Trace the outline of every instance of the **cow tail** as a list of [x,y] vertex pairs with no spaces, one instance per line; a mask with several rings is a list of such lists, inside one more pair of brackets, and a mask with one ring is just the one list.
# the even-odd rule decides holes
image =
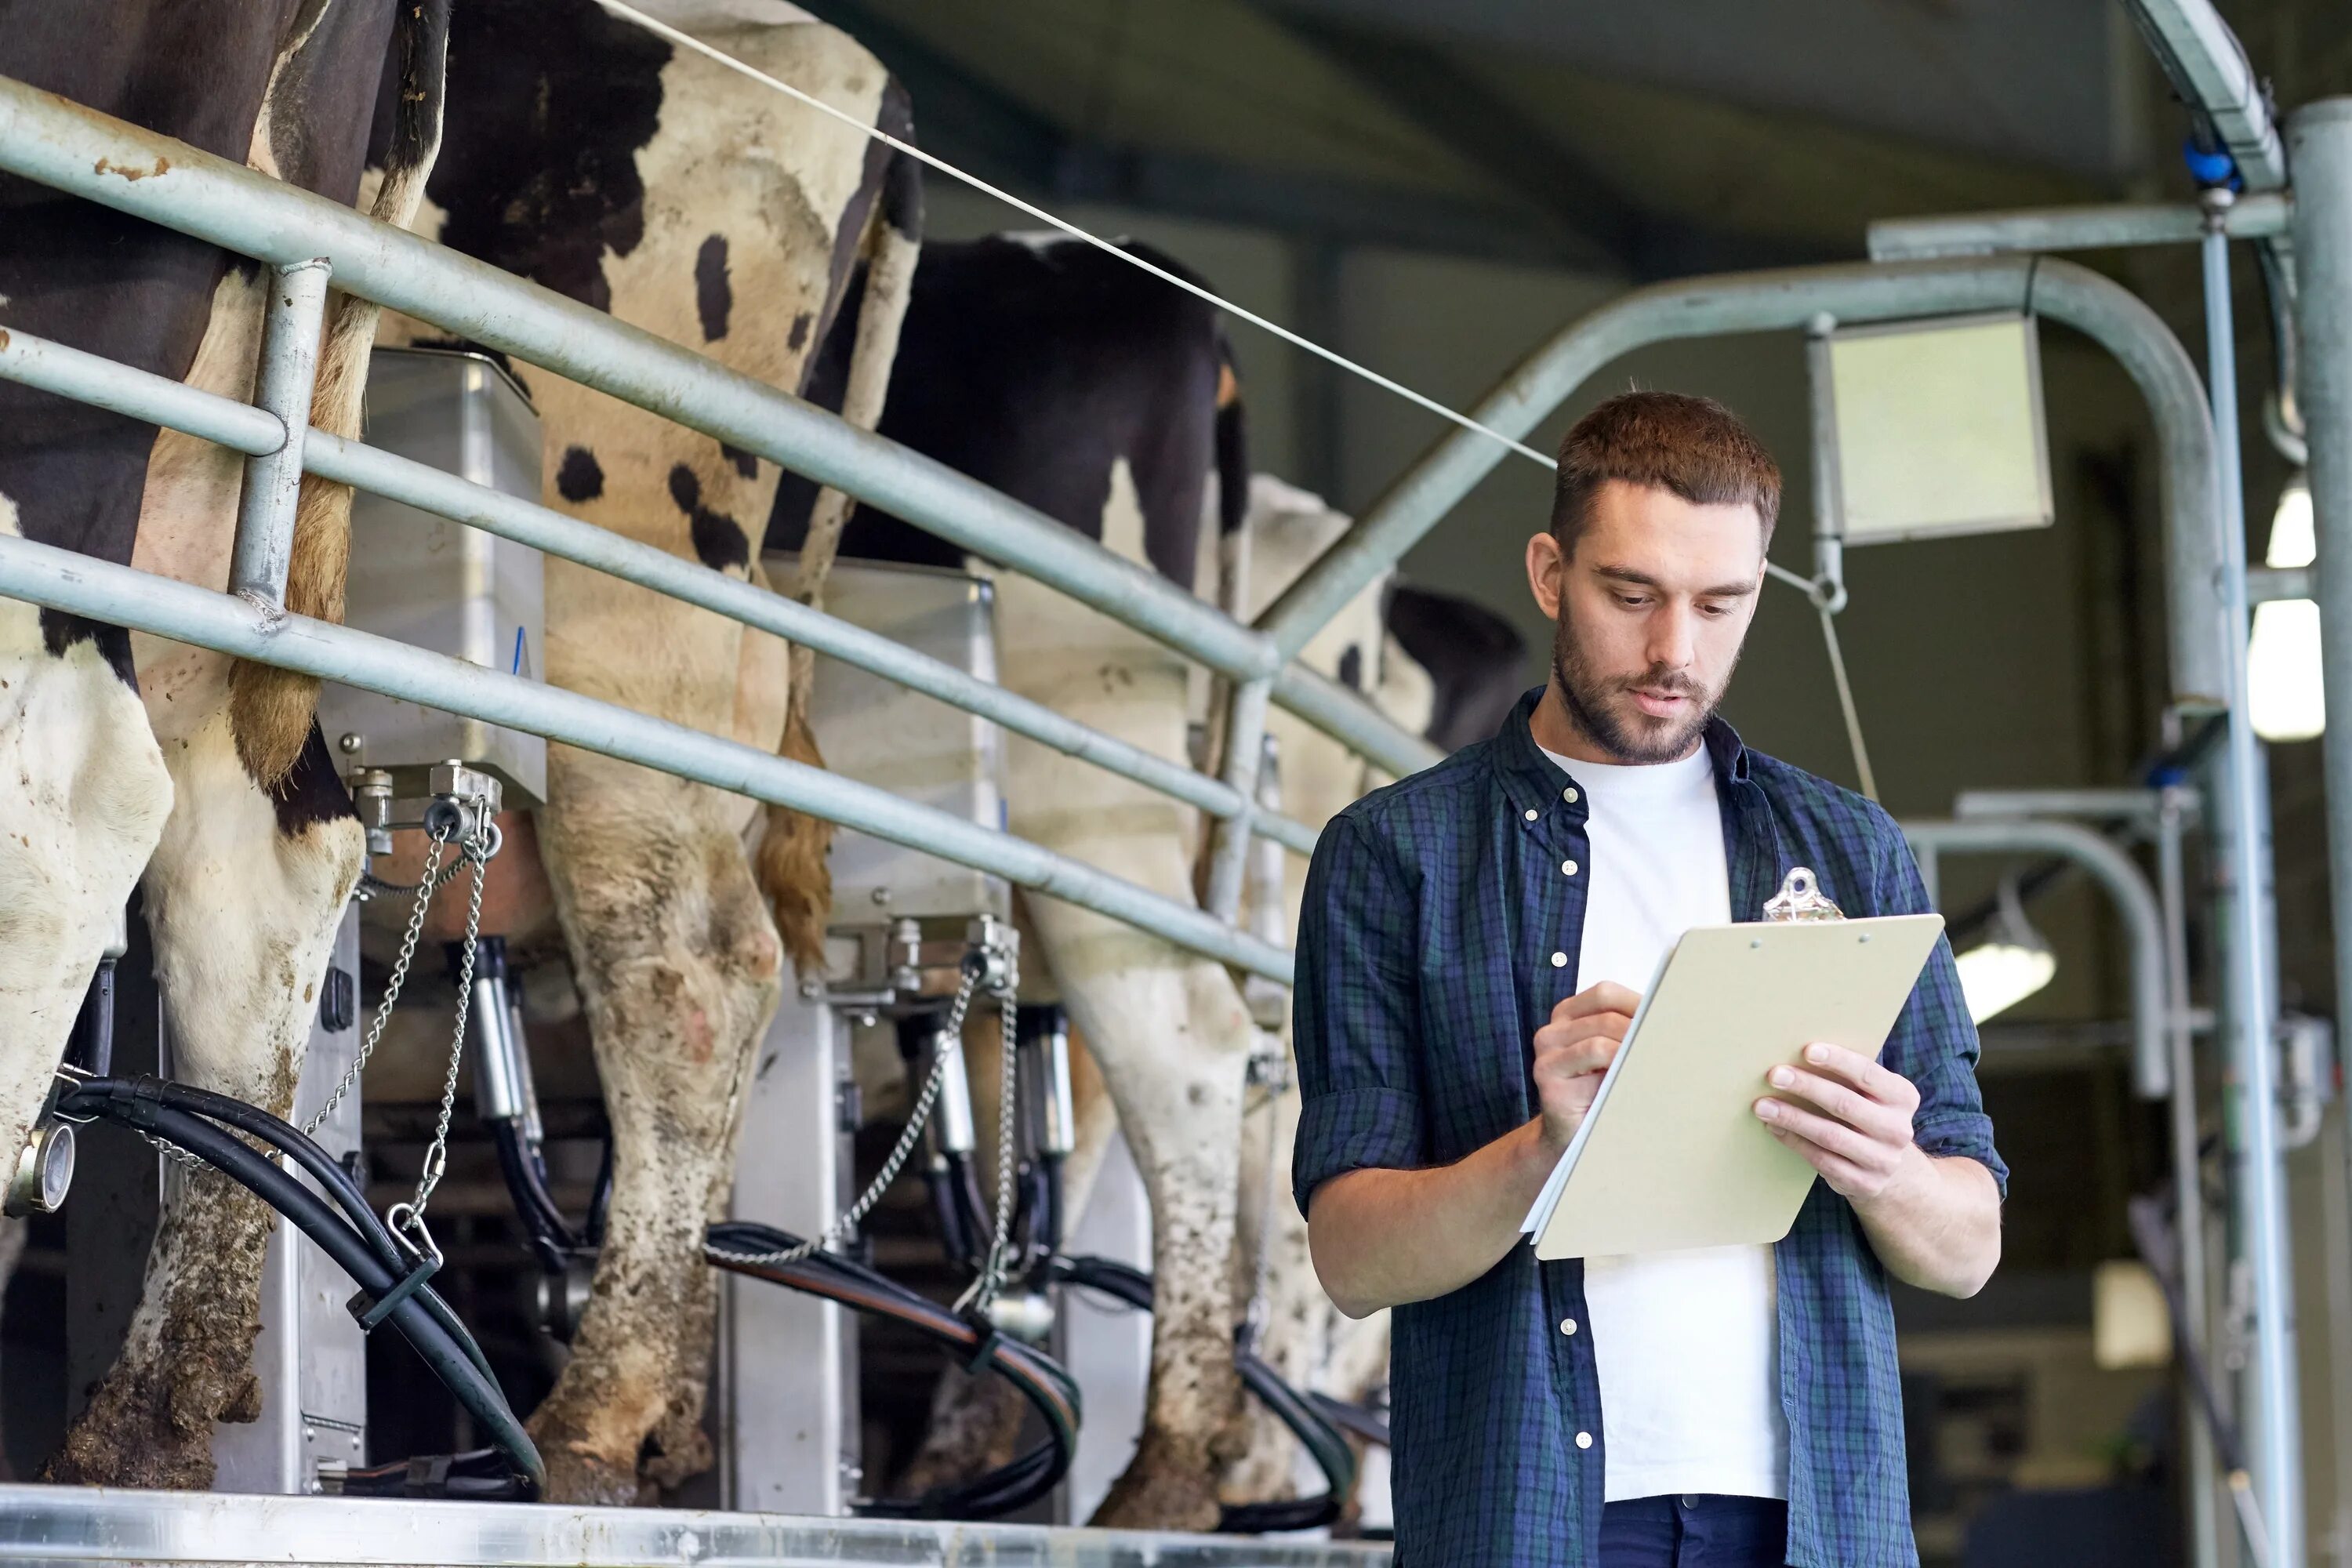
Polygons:
[[[441,140],[446,55],[451,0],[397,0],[393,47],[398,52],[398,101],[394,113],[394,133],[368,214],[376,220],[404,227],[418,212]],[[246,773],[267,789],[286,778],[301,754],[315,720],[318,679],[269,666],[240,662],[231,676],[231,730]],[[285,605],[294,614],[340,624],[344,615],[352,500],[351,488],[305,474],[301,481],[290,552]],[[311,422],[318,428],[346,438],[360,434],[366,376],[382,308],[347,294],[333,295],[314,384]]]
[[[879,424],[919,251],[923,223],[919,166],[914,159],[893,150],[881,169],[879,195],[870,212],[862,245],[864,282],[840,413],[850,424],[870,430]],[[803,973],[820,967],[831,889],[827,858],[834,825],[820,818],[771,805],[755,864],[759,884],[771,904],[785,950]],[[803,602],[822,609],[827,579],[855,500],[837,489],[826,488],[814,500],[793,592]],[[786,721],[781,752],[787,759],[822,767],[824,763],[807,718],[814,663],[811,649],[796,644],[792,650]],[[882,129],[904,140],[912,133],[904,94],[894,79],[887,89],[879,121]]]
[[1250,618],[1248,577],[1250,537],[1246,527],[1251,474],[1241,386],[1230,343],[1221,330],[1216,338],[1218,370],[1215,406],[1213,457],[1218,497],[1219,604],[1228,616],[1244,622]]

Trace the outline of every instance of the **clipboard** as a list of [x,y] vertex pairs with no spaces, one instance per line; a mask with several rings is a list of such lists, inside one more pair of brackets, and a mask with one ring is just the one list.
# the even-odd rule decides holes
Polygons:
[[1818,1173],[1798,1154],[1780,1143],[1752,1111],[1771,1067],[1796,1064],[1805,1045],[1827,1041],[1874,1057],[1884,1047],[1944,928],[1938,913],[1845,920],[1802,867],[1790,872],[1762,921],[1690,929],[1666,952],[1586,1116],[1521,1226],[1543,1260],[1776,1242],[1787,1235]]

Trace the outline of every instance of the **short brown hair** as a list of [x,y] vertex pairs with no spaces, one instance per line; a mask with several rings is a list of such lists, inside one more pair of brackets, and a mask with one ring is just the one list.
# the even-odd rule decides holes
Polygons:
[[1710,398],[1670,392],[1633,391],[1609,398],[1590,411],[1570,428],[1559,449],[1551,530],[1564,554],[1570,554],[1590,520],[1593,497],[1611,479],[1666,490],[1696,505],[1750,505],[1757,511],[1768,548],[1777,519],[1781,491],[1780,471],[1766,448],[1729,409]]

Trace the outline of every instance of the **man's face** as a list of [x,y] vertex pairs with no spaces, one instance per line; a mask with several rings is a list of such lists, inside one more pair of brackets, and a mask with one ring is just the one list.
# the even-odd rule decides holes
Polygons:
[[1584,760],[1643,764],[1674,761],[1691,753],[1730,679],[1755,609],[1764,562],[1760,521],[1752,506],[1694,505],[1664,489],[1610,480],[1595,495],[1591,521],[1565,559],[1549,531],[1529,540],[1527,568],[1538,605],[1556,622],[1551,685],[1569,721],[1594,753]]

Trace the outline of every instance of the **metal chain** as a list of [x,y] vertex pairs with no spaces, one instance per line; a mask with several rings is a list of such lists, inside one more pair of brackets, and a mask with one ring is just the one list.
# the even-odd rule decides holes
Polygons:
[[[1272,1231],[1276,1216],[1275,1181],[1277,1161],[1281,1100],[1290,1082],[1288,1056],[1278,1037],[1262,1032],[1249,1065],[1249,1075],[1268,1096],[1264,1109],[1267,1122],[1253,1282],[1243,1320],[1249,1342],[1255,1347],[1265,1331],[1270,1310],[1269,1284],[1272,1258]],[[1276,1051],[1264,1048],[1271,1043]]]
[[1001,1031],[1000,1138],[997,1160],[997,1199],[992,1237],[979,1274],[954,1304],[955,1309],[985,1311],[1003,1289],[1010,1260],[1015,1195],[1018,1067],[1014,997],[1008,992],[999,997]]
[[487,870],[487,858],[469,852],[467,856],[475,867],[463,947],[451,1049],[436,1132],[421,1171],[415,1195],[407,1210],[410,1224],[421,1224],[428,1202],[446,1171],[446,1149],[463,1053],[477,955]]
[[350,1090],[359,1080],[362,1070],[374,1052],[406,980],[425,918],[439,864],[449,840],[436,834],[433,838],[404,939],[377,1013],[369,1028],[356,1058],[320,1110],[301,1129],[306,1137],[314,1137]]
[[960,1050],[962,1025],[983,966],[968,963],[964,967],[935,1058],[899,1139],[866,1192],[818,1236],[791,1247],[759,1253],[740,1252],[706,1244],[705,1255],[717,1262],[750,1267],[773,1267],[801,1262],[846,1237],[879,1201],[915,1150],[942,1088],[950,1063],[950,1051]]

